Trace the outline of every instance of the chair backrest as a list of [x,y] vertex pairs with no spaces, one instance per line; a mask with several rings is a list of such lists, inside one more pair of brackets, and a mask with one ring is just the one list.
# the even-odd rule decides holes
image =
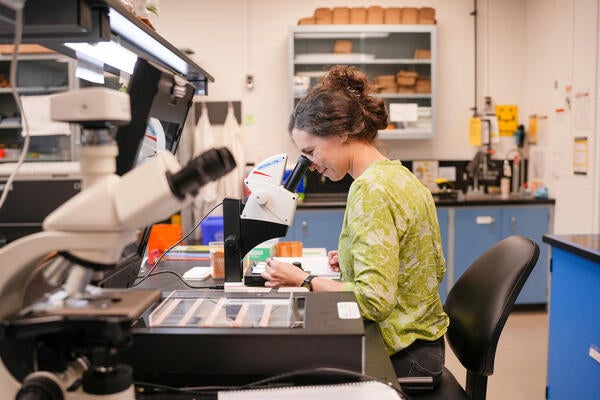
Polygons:
[[497,243],[475,260],[457,281],[447,296],[445,307],[450,319],[450,325],[447,332],[447,341],[459,360],[469,373],[477,375],[490,376],[493,372],[495,353],[500,334],[517,297],[538,259],[539,247],[535,242],[523,236],[511,236]]

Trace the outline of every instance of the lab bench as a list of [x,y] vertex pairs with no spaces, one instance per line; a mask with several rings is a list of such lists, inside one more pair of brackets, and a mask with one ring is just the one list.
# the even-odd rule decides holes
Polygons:
[[551,246],[551,290],[549,312],[549,341],[547,387],[546,399],[597,399],[600,392],[600,320],[597,315],[600,303],[600,235],[596,234],[582,235],[545,235],[542,240]]
[[[481,196],[460,201],[456,200],[444,200],[436,202],[437,212],[447,269],[447,273],[440,287],[440,294],[443,301],[454,283],[472,262],[488,248],[505,237],[513,235],[524,235],[535,241],[540,247],[540,256],[537,264],[515,303],[525,305],[542,305],[547,304],[549,259],[548,254],[548,246],[542,243],[542,236],[552,232],[554,207],[555,201],[551,199],[535,199],[524,197],[511,197],[505,200],[499,196]],[[287,236],[280,240],[295,240],[302,241],[305,247],[324,247],[328,250],[336,249],[345,209],[345,194],[329,195],[314,198],[308,198],[299,206]]]
[[[384,343],[376,324],[365,320],[364,325],[364,335],[362,347],[362,358],[364,374],[375,377],[387,382],[391,382],[394,387],[399,388],[394,370],[386,351]],[[173,290],[190,289],[172,274],[176,273],[181,276],[193,265],[208,265],[208,262],[170,261],[166,260],[159,263],[154,270],[154,274],[137,286],[137,289],[157,289],[161,290],[163,298],[167,297]],[[202,288],[211,289],[223,285],[224,280],[210,277],[201,282],[186,281],[196,288]],[[196,341],[196,353],[204,351],[210,353],[212,357],[217,357],[219,352],[228,351],[222,347],[215,348]],[[237,382],[236,376],[230,375],[227,385],[247,383],[247,376],[240,376],[241,381]],[[216,398],[209,396],[202,396],[196,397],[182,394],[181,396],[168,397],[169,399]],[[140,399],[163,399],[159,396],[141,396]],[[182,364],[189,364],[190,360],[181,360]],[[240,367],[239,365],[234,367],[250,369],[247,365]],[[147,273],[147,266],[143,266],[143,273]],[[266,360],[255,360],[258,365]],[[155,346],[144,348],[157,350]],[[236,335],[229,335],[234,341]],[[265,359],[268,359],[268,352],[265,352]],[[249,360],[239,360],[240,364]],[[214,290],[214,293],[218,293],[222,290]],[[202,380],[202,376],[197,376],[198,380]],[[337,296],[332,292],[329,296]],[[190,357],[191,351],[185,357]],[[138,335],[138,339],[145,335]],[[170,347],[168,351],[175,351]],[[288,380],[293,378],[289,376]],[[171,273],[163,273],[167,271]]]

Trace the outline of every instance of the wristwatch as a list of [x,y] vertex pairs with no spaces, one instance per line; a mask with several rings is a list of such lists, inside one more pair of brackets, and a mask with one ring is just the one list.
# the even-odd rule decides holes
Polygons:
[[309,291],[313,291],[313,287],[311,281],[316,277],[315,275],[311,275],[309,274],[304,280],[302,284],[301,283],[301,287],[308,289]]

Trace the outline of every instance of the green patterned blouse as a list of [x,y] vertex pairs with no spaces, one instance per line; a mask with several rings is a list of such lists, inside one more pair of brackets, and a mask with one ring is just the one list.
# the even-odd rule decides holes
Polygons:
[[392,354],[407,347],[416,339],[434,340],[444,335],[450,321],[443,309],[438,290],[445,273],[445,266],[435,205],[430,192],[415,176],[398,161],[385,160],[373,163],[351,184],[338,248],[343,290],[354,291],[363,318],[377,322],[388,352]]

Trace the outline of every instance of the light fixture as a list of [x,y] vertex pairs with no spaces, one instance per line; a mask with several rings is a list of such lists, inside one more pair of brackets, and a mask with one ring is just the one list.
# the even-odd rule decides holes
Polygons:
[[110,24],[112,32],[121,38],[129,42],[170,67],[183,75],[187,75],[189,71],[188,63],[157,40],[150,36],[143,30],[127,18],[114,8],[109,8],[109,14]]
[[111,66],[119,70],[132,74],[137,60],[137,55],[122,46],[116,42],[111,41],[109,42],[100,42],[91,44],[83,42],[75,43],[64,43],[65,46],[74,50],[78,55],[81,54]]

